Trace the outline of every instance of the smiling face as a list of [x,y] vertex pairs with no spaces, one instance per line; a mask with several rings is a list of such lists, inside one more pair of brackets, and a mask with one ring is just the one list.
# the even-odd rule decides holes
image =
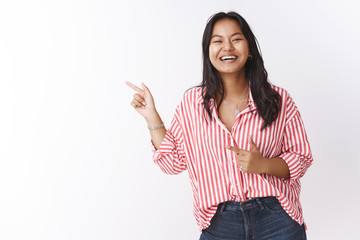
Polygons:
[[215,23],[213,28],[212,35],[209,48],[209,57],[212,64],[215,68],[220,74],[236,74],[238,75],[245,71],[244,70],[245,64],[250,56],[250,52],[247,39],[245,38],[239,25],[236,20],[225,18],[220,20]]

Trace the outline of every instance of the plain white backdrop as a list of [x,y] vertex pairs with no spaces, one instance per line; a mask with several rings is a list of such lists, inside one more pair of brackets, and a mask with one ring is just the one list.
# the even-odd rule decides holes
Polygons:
[[308,230],[308,239],[354,239],[358,238],[359,194],[359,129],[360,33],[358,25],[360,20],[355,1],[306,0],[302,1],[212,1],[148,1],[144,0],[126,1],[94,0],[32,1],[2,0],[0,4],[0,240],[11,240],[146,239],[154,240],[177,239],[198,239],[200,234],[192,212],[192,194],[187,172],[174,176],[165,175],[151,160],[150,140],[145,121],[129,105],[133,92],[123,83],[127,80],[138,84],[145,82],[152,91],[159,111],[166,125],[170,123],[175,108],[184,92],[201,81],[201,38],[206,22],[211,15],[219,11],[235,10],[245,17],[259,41],[271,82],[288,90],[299,108],[304,121],[314,156],[314,164],[303,178],[301,198]]

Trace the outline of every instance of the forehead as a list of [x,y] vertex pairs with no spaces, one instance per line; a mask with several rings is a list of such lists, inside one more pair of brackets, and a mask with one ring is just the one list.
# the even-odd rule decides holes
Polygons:
[[217,35],[224,36],[231,35],[234,33],[239,32],[237,33],[242,33],[242,31],[239,24],[236,20],[232,19],[225,18],[220,20],[219,20],[215,23],[213,28],[212,35]]

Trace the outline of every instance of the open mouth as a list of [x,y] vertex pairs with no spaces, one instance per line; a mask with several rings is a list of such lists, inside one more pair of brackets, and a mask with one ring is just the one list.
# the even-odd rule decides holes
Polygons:
[[237,59],[237,56],[224,56],[219,59],[222,61],[232,61]]

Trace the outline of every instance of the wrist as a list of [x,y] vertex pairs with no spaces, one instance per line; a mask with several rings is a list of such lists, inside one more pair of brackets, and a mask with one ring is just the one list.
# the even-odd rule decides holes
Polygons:
[[162,122],[162,121],[159,115],[155,109],[154,113],[146,117],[145,118],[146,121],[148,126],[157,126],[163,123]]
[[263,168],[262,172],[265,174],[272,175],[281,178],[290,178],[290,174],[288,165],[287,164],[283,159],[279,157],[274,157],[276,158],[262,158],[264,159]]
[[269,174],[270,172],[271,159],[263,157],[261,158],[263,159],[261,159],[263,163],[262,165],[262,169],[261,173],[265,174]]

